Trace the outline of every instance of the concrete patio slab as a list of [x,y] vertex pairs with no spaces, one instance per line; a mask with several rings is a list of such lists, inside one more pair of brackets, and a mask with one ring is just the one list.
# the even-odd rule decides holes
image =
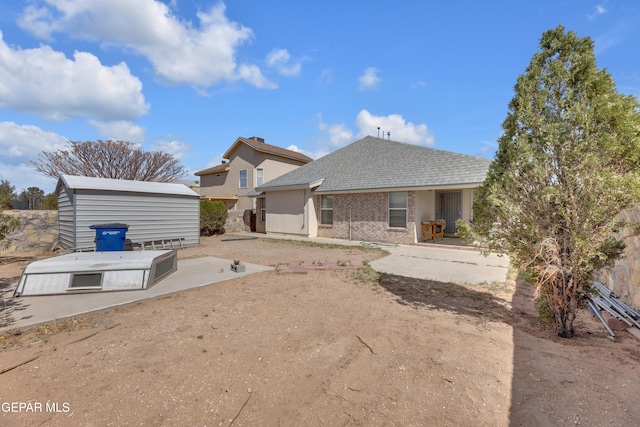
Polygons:
[[370,262],[371,267],[378,272],[416,278],[466,284],[474,284],[498,282],[505,282],[510,264],[507,256],[500,257],[494,254],[486,256],[476,251],[452,249],[440,247],[398,246],[398,247],[384,247],[392,255]]
[[37,325],[46,322],[122,305],[155,298],[175,293],[184,290],[196,288],[264,271],[270,270],[274,268],[254,264],[242,263],[246,267],[244,272],[234,272],[229,268],[233,261],[212,257],[204,257],[178,261],[178,270],[149,289],[143,290],[118,291],[99,293],[90,293],[67,295],[34,296],[14,298],[7,298],[5,302],[8,308],[0,320],[0,332],[12,328]]

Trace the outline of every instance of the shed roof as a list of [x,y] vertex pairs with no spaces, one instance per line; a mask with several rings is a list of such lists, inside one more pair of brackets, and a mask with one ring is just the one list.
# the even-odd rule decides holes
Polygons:
[[374,137],[368,136],[345,147],[272,180],[254,189],[252,195],[265,191],[292,188],[300,186],[316,187],[316,192],[323,193],[401,188],[412,188],[463,185],[477,185],[484,181],[491,161],[487,159]]
[[183,184],[175,183],[165,183],[129,180],[65,175],[61,175],[57,185],[56,191],[57,193],[62,185],[68,188],[76,190],[89,190],[112,191],[174,195],[199,197],[199,194]]

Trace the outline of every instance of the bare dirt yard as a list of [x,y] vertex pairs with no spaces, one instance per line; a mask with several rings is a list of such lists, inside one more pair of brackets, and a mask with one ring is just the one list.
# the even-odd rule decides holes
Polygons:
[[[214,237],[203,239],[201,247],[179,251],[181,259],[206,255],[261,264],[300,264],[333,268],[324,270],[276,269],[157,299],[22,330],[12,330],[0,336],[0,425],[17,426],[66,425],[303,426],[568,426],[632,426],[640,421],[640,341],[624,331],[614,343],[600,324],[584,311],[577,320],[577,338],[562,340],[537,323],[532,306],[532,288],[519,281],[470,286],[374,274],[365,264],[385,254],[380,250],[355,247],[332,247],[263,239],[227,241]],[[0,258],[0,290],[7,292],[33,254],[1,253]]]

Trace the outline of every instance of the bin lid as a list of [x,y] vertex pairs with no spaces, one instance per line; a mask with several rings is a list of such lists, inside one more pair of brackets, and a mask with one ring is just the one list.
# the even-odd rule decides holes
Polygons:
[[100,224],[92,225],[88,228],[93,229],[128,229],[129,226],[127,224],[119,223],[111,223],[109,224]]

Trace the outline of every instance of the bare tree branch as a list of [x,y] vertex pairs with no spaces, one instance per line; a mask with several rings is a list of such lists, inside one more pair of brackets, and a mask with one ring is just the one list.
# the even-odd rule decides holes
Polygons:
[[81,176],[146,181],[169,182],[186,175],[186,170],[172,154],[156,151],[144,152],[140,147],[133,143],[124,141],[105,141],[99,140],[95,142],[89,141],[84,142],[70,141],[67,148],[53,152],[41,152],[36,161],[31,161],[38,172],[50,177],[57,178],[63,174]]

